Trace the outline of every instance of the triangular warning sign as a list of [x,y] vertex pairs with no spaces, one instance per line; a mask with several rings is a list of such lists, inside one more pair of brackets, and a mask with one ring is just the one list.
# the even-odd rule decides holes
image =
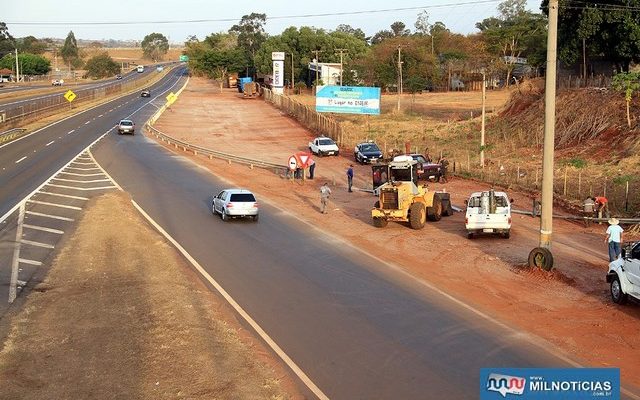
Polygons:
[[306,165],[309,157],[308,155],[301,155],[299,156],[301,163],[301,164]]

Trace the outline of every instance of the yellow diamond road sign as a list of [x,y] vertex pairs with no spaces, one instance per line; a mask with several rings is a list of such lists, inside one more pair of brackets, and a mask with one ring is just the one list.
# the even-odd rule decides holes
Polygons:
[[64,97],[67,101],[72,102],[77,96],[73,91],[69,90],[64,94]]
[[171,104],[175,102],[177,99],[177,95],[176,95],[172,92],[166,96],[166,100]]

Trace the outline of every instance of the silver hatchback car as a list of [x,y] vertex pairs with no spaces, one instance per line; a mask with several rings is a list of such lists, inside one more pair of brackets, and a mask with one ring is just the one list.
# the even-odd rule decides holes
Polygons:
[[221,191],[218,195],[214,196],[212,204],[212,210],[213,214],[220,214],[221,218],[226,221],[231,217],[249,217],[253,219],[253,221],[257,221],[259,217],[258,203],[253,193],[245,189],[232,188]]

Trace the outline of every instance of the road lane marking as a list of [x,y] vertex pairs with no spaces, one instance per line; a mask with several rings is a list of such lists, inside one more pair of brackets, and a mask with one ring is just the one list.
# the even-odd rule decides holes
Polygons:
[[44,217],[59,220],[72,222],[74,219],[66,217],[48,214],[41,213],[32,211],[27,211],[24,213],[31,215]]
[[67,134],[71,134],[71,133],[75,132],[75,129],[72,129],[72,130],[67,133]]
[[23,244],[31,245],[37,247],[47,248],[49,249],[53,249],[56,248],[52,245],[44,243],[33,241],[23,239],[19,241]]
[[166,238],[171,242],[196,269],[225,299],[235,310],[254,330],[297,376],[320,400],[329,400],[329,398],[284,351],[262,328],[226,291],[186,250],[157,223],[132,199],[132,203],[137,210]]
[[73,161],[72,164],[90,165],[94,164],[92,163],[94,162],[80,161]]
[[45,147],[47,147],[55,142],[55,140],[54,140],[50,142],[45,145]]
[[82,210],[82,208],[81,207],[65,205],[55,203],[47,202],[36,200],[27,200],[28,204],[29,203],[44,205],[69,209],[78,210]]
[[56,193],[52,192],[40,191],[38,193],[46,195],[50,195],[62,197],[67,198],[82,200],[88,201],[90,199],[86,197],[85,197],[69,195]]
[[86,125],[87,125],[92,121],[88,120],[90,121],[87,121],[83,124]]
[[[38,261],[20,258],[17,260],[21,263],[37,266],[41,266],[42,264],[42,262]],[[21,286],[23,286],[27,283],[23,281],[18,281],[18,284],[22,283]]]
[[105,174],[101,173],[85,174],[74,173],[70,172],[66,172],[65,173],[64,171],[59,174],[63,174],[77,176],[102,176]]
[[84,180],[75,180],[71,179],[57,178],[56,177],[52,178],[52,179],[65,182],[82,183],[91,183],[104,182],[108,182],[111,180],[107,179],[99,179],[83,181]]
[[60,234],[64,234],[64,231],[56,229],[45,227],[27,224],[23,224],[23,227],[35,230],[37,230],[50,233]]
[[111,185],[113,186],[106,186],[87,188],[74,187],[72,186],[60,185],[48,183],[47,186],[62,188],[67,189],[77,190],[84,191],[99,190],[108,189],[112,189],[116,187],[117,186]]
[[88,168],[82,167],[68,167],[64,169],[69,169],[85,171],[92,170],[98,170],[101,168],[93,167]]
[[21,158],[15,162],[16,164],[21,162],[22,161],[28,157],[26,156],[25,156]]
[[104,114],[101,114],[97,117],[99,118],[103,117]]

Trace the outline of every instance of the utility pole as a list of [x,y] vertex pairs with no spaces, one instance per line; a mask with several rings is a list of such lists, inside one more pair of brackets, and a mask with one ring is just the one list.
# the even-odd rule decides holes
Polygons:
[[19,50],[15,49],[15,53],[16,67],[16,82],[17,84],[20,80],[19,62],[18,59],[18,51]]
[[486,93],[486,74],[484,68],[482,71],[483,78],[482,83],[482,108],[481,131],[481,138],[480,165],[484,170],[485,164],[484,159],[485,137],[485,125]]
[[294,55],[292,51],[291,56],[291,88],[293,94],[294,86]]
[[314,50],[312,51],[315,55],[315,70],[316,74],[315,85],[317,88],[318,80],[319,80],[318,75],[318,54],[323,51],[319,50]]
[[400,107],[402,91],[402,71],[401,50],[401,46],[398,46],[398,72],[399,70],[398,79],[398,88],[397,111],[399,114],[400,110]]
[[343,52],[348,52],[348,49],[336,49],[334,50],[340,53],[340,86],[342,86],[343,70]]
[[558,0],[549,0],[549,15],[545,88],[545,115],[543,157],[543,169],[541,203],[542,208],[541,213],[539,247],[533,249],[529,256],[530,266],[537,266],[550,271],[553,267],[553,257],[551,253],[552,239],[553,188],[554,156],[556,75],[558,8]]

